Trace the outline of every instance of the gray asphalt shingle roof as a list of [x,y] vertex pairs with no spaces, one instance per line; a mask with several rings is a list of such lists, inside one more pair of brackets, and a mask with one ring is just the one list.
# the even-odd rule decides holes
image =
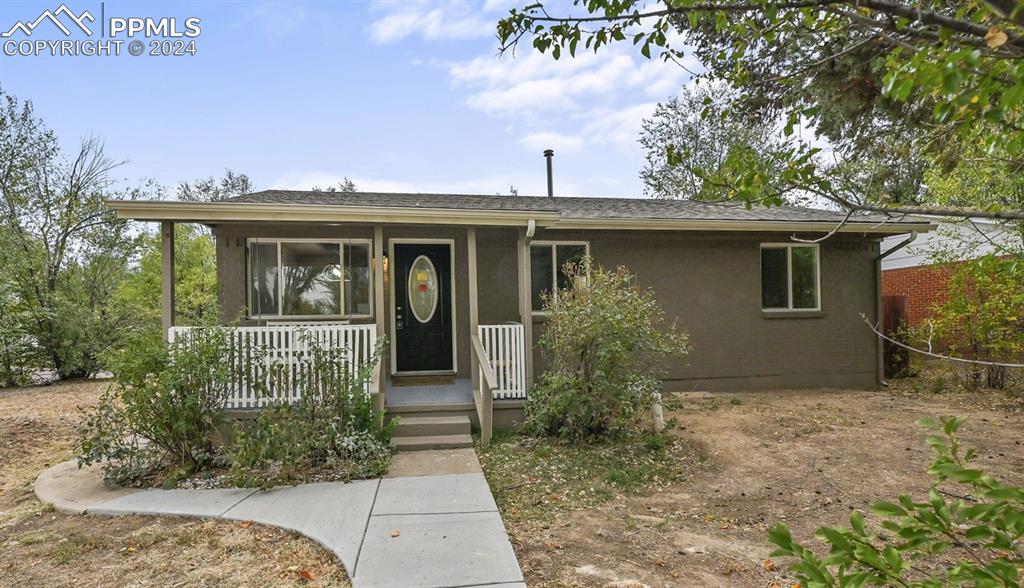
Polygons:
[[[229,198],[227,202],[250,203],[374,207],[389,207],[492,211],[553,212],[566,219],[632,219],[815,222],[841,222],[845,214],[819,209],[791,206],[774,207],[754,206],[748,210],[742,203],[713,203],[683,200],[665,200],[634,198],[550,197],[527,196],[357,192],[353,193],[314,191],[268,190]],[[854,215],[849,224],[875,224],[885,221],[890,224],[900,222],[921,222],[911,219],[903,221],[878,215]]]

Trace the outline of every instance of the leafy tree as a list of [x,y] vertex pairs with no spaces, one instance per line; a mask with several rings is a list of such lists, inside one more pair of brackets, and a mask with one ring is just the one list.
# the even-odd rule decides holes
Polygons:
[[222,178],[209,177],[180,183],[177,188],[177,196],[179,200],[194,202],[211,202],[224,200],[231,197],[253,192],[251,181],[245,173],[237,173],[229,169],[225,169],[225,174]]
[[323,188],[316,186],[312,187],[312,191],[351,193],[358,192],[358,189],[353,180],[345,176],[342,181],[335,186],[330,186]]
[[1024,531],[1024,489],[999,482],[971,464],[975,456],[973,448],[963,451],[957,433],[965,419],[946,416],[937,421],[925,420],[918,423],[938,433],[927,438],[936,456],[928,471],[933,481],[926,500],[919,501],[902,494],[896,503],[878,502],[872,506],[873,513],[882,519],[880,532],[870,529],[862,513],[855,511],[851,514],[849,528],[821,526],[815,535],[829,545],[829,553],[823,557],[794,540],[788,528],[782,523],[770,530],[769,541],[779,548],[771,556],[795,558],[789,568],[796,573],[802,586],[809,588],[877,586],[936,588],[944,586],[1018,587],[1024,563],[1021,541]]
[[[175,232],[175,295],[177,323],[184,325],[207,325],[216,324],[219,318],[218,307],[219,286],[216,279],[216,261],[214,243],[210,236],[193,225],[183,224],[178,226]],[[158,234],[146,234],[143,239],[138,267],[127,274],[115,291],[115,306],[131,309],[136,323],[159,329],[162,314],[161,297],[162,288],[161,239]]]
[[0,330],[0,388],[26,385],[31,382],[32,372],[44,364],[31,333],[27,328],[29,318],[18,301],[16,293],[10,285],[0,277],[0,325],[4,325]]
[[586,258],[581,264],[567,264],[565,270],[570,287],[546,298],[544,307],[548,315],[539,344],[547,364],[526,405],[525,429],[532,432],[577,441],[620,435],[635,429],[642,415],[654,402],[660,392],[660,376],[666,358],[684,355],[687,350],[686,336],[666,323],[664,313],[657,304],[652,292],[636,287],[635,278],[622,266],[612,271],[592,266]]
[[17,311],[12,315],[24,321],[16,327],[29,334],[47,362],[61,378],[86,375],[98,369],[98,351],[115,336],[107,329],[116,328],[116,321],[106,320],[117,311],[110,306],[114,275],[132,261],[135,239],[104,203],[106,197],[135,197],[140,190],[117,191],[109,173],[118,165],[105,155],[102,144],[94,138],[85,139],[69,157],[61,150],[56,137],[34,113],[31,102],[20,103],[17,99],[0,91],[0,242],[0,267],[9,285],[8,295]]
[[733,169],[736,164],[747,167],[750,159],[757,159],[760,166],[775,177],[780,173],[777,160],[770,155],[780,147],[780,134],[771,127],[752,125],[730,112],[728,96],[719,89],[711,89],[705,85],[686,89],[678,96],[658,105],[651,118],[644,120],[639,140],[645,151],[646,164],[640,173],[647,194],[657,198],[678,198],[700,200],[720,200],[728,197],[719,178],[733,176],[742,169]]
[[[976,360],[991,362],[1013,362],[1024,355],[1024,267],[1019,259],[993,254],[962,262],[952,262],[952,272],[948,288],[948,299],[937,307],[929,325],[929,336],[946,343],[952,352]],[[1006,386],[1006,368],[996,365],[990,365],[969,370],[968,384],[977,387],[984,369],[989,387],[1000,389]]]
[[[769,125],[784,120],[787,135],[803,122],[827,137],[843,160],[865,154],[878,161],[888,153],[876,146],[909,144],[913,152],[934,157],[948,169],[957,165],[966,146],[976,146],[986,161],[1002,167],[1005,177],[1018,177],[1024,162],[1024,4],[1010,0],[960,3],[949,0],[797,0],[793,2],[670,0],[649,5],[639,0],[592,0],[575,2],[577,13],[549,11],[542,1],[511,11],[497,26],[502,51],[510,51],[529,36],[535,49],[557,58],[581,49],[597,51],[611,43],[632,42],[646,58],[657,52],[666,61],[681,59],[689,50],[705,65],[707,78],[727,84],[738,92],[731,109]],[[730,180],[726,190],[730,197],[748,202],[781,203],[788,194],[805,193],[829,199],[848,210],[1024,219],[1024,211],[998,207],[961,209],[928,203],[917,189],[889,194],[863,190],[863,184],[829,174],[815,147],[796,140],[779,155],[785,166],[780,176],[765,176],[757,165]],[[884,161],[873,169],[886,170]]]

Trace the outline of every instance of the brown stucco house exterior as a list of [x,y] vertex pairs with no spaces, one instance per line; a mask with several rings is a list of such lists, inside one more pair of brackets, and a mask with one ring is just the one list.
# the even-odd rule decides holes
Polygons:
[[[641,286],[652,289],[663,310],[689,335],[693,350],[686,358],[670,365],[663,385],[667,391],[824,387],[873,388],[879,384],[879,342],[860,316],[878,321],[880,293],[880,241],[887,236],[931,230],[930,222],[854,215],[843,224],[843,214],[801,207],[747,208],[743,205],[644,199],[284,191],[269,190],[216,202],[112,201],[120,217],[162,222],[167,260],[173,258],[171,239],[176,221],[210,225],[216,240],[222,321],[254,328],[298,328],[303,325],[372,330],[371,336],[388,336],[389,347],[380,372],[380,402],[392,412],[433,410],[437,415],[494,410],[499,425],[515,418],[543,361],[535,343],[545,326],[538,295],[562,281],[558,267],[585,254],[604,267],[626,266]],[[165,268],[165,327],[173,326],[173,281]],[[792,238],[817,239],[832,230],[835,234],[819,243],[800,243]]]

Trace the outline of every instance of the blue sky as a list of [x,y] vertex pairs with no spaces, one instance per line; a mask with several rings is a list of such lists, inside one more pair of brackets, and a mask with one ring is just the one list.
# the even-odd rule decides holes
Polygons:
[[[106,1],[105,15],[201,18],[197,56],[0,56],[0,83],[6,92],[34,102],[37,112],[68,146],[89,133],[101,136],[111,157],[129,160],[117,173],[131,181],[150,177],[165,185],[224,172],[224,167],[249,174],[257,189],[324,187],[348,175],[364,190],[479,193],[504,193],[514,184],[523,195],[545,191],[543,148],[554,147],[556,192],[561,195],[640,196],[643,190],[637,176],[643,160],[636,138],[643,117],[688,82],[689,74],[677,65],[647,60],[626,46],[560,63],[522,47],[517,56],[498,57],[493,25],[515,2],[482,0],[478,2],[261,2],[175,3]],[[6,2],[0,5],[0,30],[60,5],[56,2]],[[99,15],[99,1],[67,1],[76,14],[87,9]]]

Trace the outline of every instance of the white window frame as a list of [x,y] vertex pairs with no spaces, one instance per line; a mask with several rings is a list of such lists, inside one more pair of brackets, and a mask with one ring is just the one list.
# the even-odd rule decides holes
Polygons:
[[[766,313],[811,312],[819,312],[822,306],[821,295],[821,269],[820,244],[770,243],[761,243],[759,251],[759,263],[762,293],[761,310]],[[764,249],[786,249],[786,270],[788,307],[774,307],[770,308],[764,307],[763,288],[763,255],[761,254]],[[811,248],[815,251],[815,308],[794,308],[793,284],[792,249]]]
[[[372,319],[374,306],[374,273],[376,269],[373,264],[373,239],[337,239],[315,238],[246,238],[247,318],[251,320],[281,320],[298,319],[302,320],[359,319]],[[344,311],[346,302],[345,295],[345,250],[348,245],[367,245],[368,267],[370,273],[369,287],[370,301],[370,312],[366,314],[339,314],[287,315],[283,314],[283,298],[282,293],[283,283],[281,245],[289,243],[319,243],[339,245],[339,265],[342,271],[342,282],[340,288],[340,308]],[[278,315],[252,314],[252,258],[250,245],[255,243],[276,243],[278,273],[276,283],[277,290],[276,294]]]
[[[559,267],[557,261],[557,246],[561,245],[572,246],[585,246],[585,256],[590,257],[590,241],[584,241],[541,240],[536,241],[531,241],[529,245],[531,257],[532,260],[532,248],[535,246],[540,247],[545,246],[550,248],[552,261],[552,277],[551,275],[552,294],[556,300],[558,295],[557,280]],[[532,268],[528,278],[531,280],[530,287],[530,302],[531,314],[534,316],[547,316],[546,312],[542,310],[534,310],[532,306]]]

